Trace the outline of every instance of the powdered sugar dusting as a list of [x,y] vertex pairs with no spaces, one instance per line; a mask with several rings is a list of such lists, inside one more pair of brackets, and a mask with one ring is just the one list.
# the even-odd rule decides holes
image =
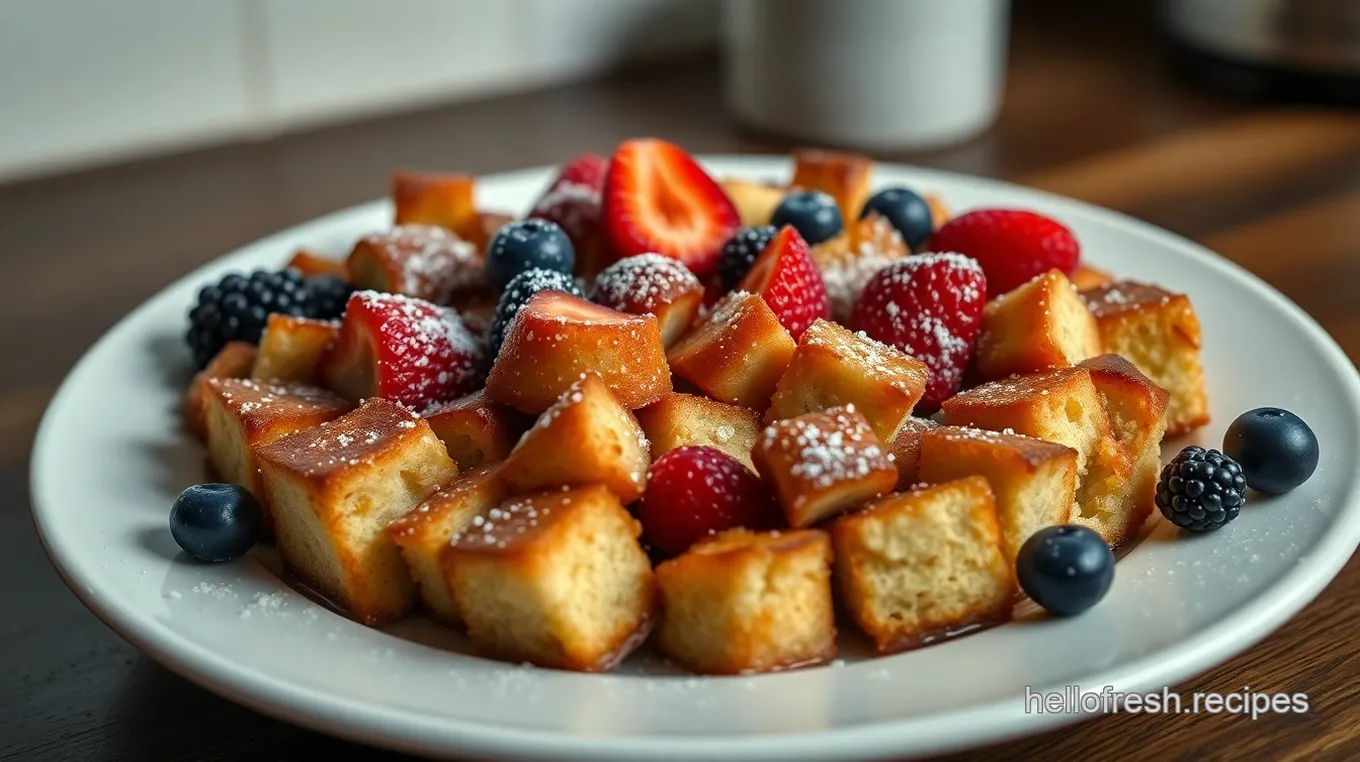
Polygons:
[[487,285],[484,264],[474,246],[443,227],[426,225],[402,225],[385,232],[368,236],[360,243],[371,247],[385,259],[389,270],[395,277],[392,284],[402,294],[442,304],[446,303],[459,293]]
[[402,295],[360,291],[354,296],[361,308],[376,317],[382,346],[378,354],[379,388],[383,396],[417,409],[425,409],[435,402],[456,397],[469,391],[474,385],[482,364],[483,346],[452,309]]
[[856,412],[852,404],[841,408],[833,408],[823,413],[813,413],[774,423],[763,430],[761,446],[767,451],[775,452],[786,462],[789,473],[814,489],[822,490],[840,483],[858,480],[877,472],[895,467],[863,417]]
[[597,278],[591,294],[592,301],[626,312],[641,312],[655,313],[681,295],[703,292],[703,286],[684,264],[675,259],[654,252],[621,259],[602,271]]

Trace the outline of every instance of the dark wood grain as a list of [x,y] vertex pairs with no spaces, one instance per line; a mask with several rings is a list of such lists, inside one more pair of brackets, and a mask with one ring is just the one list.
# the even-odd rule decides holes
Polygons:
[[[28,512],[27,457],[36,422],[62,376],[83,351],[121,315],[191,268],[271,231],[384,193],[389,171],[398,166],[494,171],[550,162],[582,150],[606,151],[624,136],[662,134],[700,152],[780,151],[788,144],[744,133],[724,116],[716,62],[703,60],[641,70],[594,83],[412,114],[0,188],[0,222],[6,278],[0,279],[0,339],[9,361],[0,365],[0,598],[8,605],[0,623],[0,760],[296,760],[364,755],[367,750],[263,718],[179,680],[130,648],[85,611],[53,573],[34,536]],[[1147,13],[1104,15],[1087,3],[1065,2],[1042,14],[1020,2],[1006,101],[996,128],[963,146],[882,157],[1018,181],[1117,208],[1202,241],[1282,289],[1334,335],[1354,361],[1360,349],[1360,114],[1255,105],[1192,89],[1167,76]],[[1223,716],[1110,716],[1029,739],[948,758],[957,761],[1045,759],[1352,759],[1360,745],[1360,648],[1360,562],[1353,559],[1336,581],[1295,619],[1246,654],[1180,687],[1184,691],[1232,691],[1246,684],[1264,690],[1309,692],[1315,708],[1307,715],[1273,715],[1254,721]]]

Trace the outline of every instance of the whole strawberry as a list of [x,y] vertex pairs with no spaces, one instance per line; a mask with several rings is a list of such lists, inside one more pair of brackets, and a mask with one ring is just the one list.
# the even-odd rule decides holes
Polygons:
[[957,253],[936,253],[911,256],[897,261],[878,272],[868,284],[852,310],[850,328],[903,351],[924,362],[932,372],[923,397],[915,412],[930,414],[960,389],[965,369],[973,354],[981,326],[981,318],[990,283],[975,260]]
[[968,212],[948,222],[925,243],[924,252],[958,252],[977,260],[986,276],[989,289],[994,297],[1003,294],[1052,269],[1058,269],[1070,276],[1076,271],[1080,258],[1080,245],[1068,228],[1053,219],[1030,211],[998,209],[987,209]]

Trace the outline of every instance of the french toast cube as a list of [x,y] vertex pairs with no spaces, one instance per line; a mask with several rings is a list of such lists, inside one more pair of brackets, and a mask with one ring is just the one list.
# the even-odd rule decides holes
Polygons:
[[1161,466],[1160,447],[1166,429],[1169,393],[1151,381],[1126,359],[1117,355],[1107,354],[1084,361],[1081,366],[1088,369],[1105,405],[1115,439],[1133,461],[1132,474],[1110,493],[1115,496],[1104,505],[1084,505],[1081,512],[1073,517],[1073,522],[1087,526],[1096,531],[1112,546],[1121,545],[1133,537],[1155,508],[1155,492]]
[[1154,383],[1170,393],[1166,436],[1176,437],[1209,423],[1209,412],[1200,355],[1201,329],[1197,316],[1188,297],[1156,286],[1130,281],[1122,281],[1081,292],[1082,297],[1096,318],[1104,351],[1125,357]]
[[257,458],[258,449],[279,439],[340,416],[352,407],[348,401],[326,390],[300,384],[272,384],[243,379],[208,379],[205,388],[205,404],[209,460],[219,479],[245,487],[260,500],[265,510],[265,530],[272,525],[272,514],[263,486]]
[[737,459],[753,472],[755,468],[751,455],[757,437],[761,429],[757,414],[748,408],[716,401],[703,396],[674,392],[651,405],[636,411],[636,416],[650,445],[650,454],[653,461],[671,450],[685,446],[706,446],[713,447]]
[[838,517],[830,526],[835,558],[834,574],[842,605],[856,625],[872,639],[878,652],[884,654],[915,648],[969,627],[997,624],[1010,619],[1016,586],[1013,569],[1004,555],[993,495],[985,478],[972,476],[929,487],[885,496],[857,512]]
[[939,428],[939,424],[930,419],[911,417],[907,417],[902,423],[889,441],[889,450],[898,473],[897,490],[907,490],[919,482],[919,464],[922,435],[927,432]]
[[896,349],[826,319],[818,319],[803,334],[772,398],[767,420],[779,420],[850,404],[865,418],[880,440],[888,441],[922,396],[929,377],[929,370],[924,363]]
[[824,662],[835,657],[837,649],[831,574],[831,543],[826,533],[819,530],[776,531],[757,533],[737,528],[703,540],[683,554],[660,564],[655,571],[662,611],[656,639],[661,652],[690,671],[703,674],[741,674],[758,673]]
[[720,185],[737,210],[743,227],[761,226],[770,224],[774,211],[782,201],[787,192],[787,188],[767,183],[737,178],[727,178],[720,181]]
[[943,427],[921,434],[918,473],[925,483],[939,484],[971,476],[983,476],[990,486],[1001,531],[1006,562],[1013,563],[1022,545],[1034,533],[1046,527],[1066,524],[1074,514],[1077,474],[1076,451],[1067,446],[1023,436],[972,428]]
[[285,269],[294,269],[300,272],[304,277],[331,276],[347,280],[348,272],[344,262],[306,249],[299,249],[285,266]]
[[468,471],[478,467],[502,462],[532,423],[525,415],[487,399],[483,389],[448,403],[440,404],[422,414],[438,437],[445,445],[450,456],[462,471]]
[[1078,267],[1071,277],[1071,281],[1078,291],[1083,291],[1096,288],[1114,282],[1113,276],[1102,270],[1082,264]]
[[398,171],[392,175],[391,194],[395,209],[394,225],[423,225],[440,226],[460,233],[470,228],[476,214],[475,197],[475,177],[469,174]]
[[248,378],[254,365],[257,353],[255,345],[242,341],[233,340],[226,343],[201,371],[197,372],[187,388],[182,407],[182,418],[188,430],[201,441],[207,442],[207,427],[205,402],[207,381],[212,378]]
[[584,374],[592,371],[599,375],[618,401],[631,410],[650,404],[672,390],[659,324],[655,315],[630,315],[600,306],[560,291],[543,291],[535,294],[515,316],[488,376],[485,390],[489,399],[537,416],[549,408]]
[[488,286],[483,258],[475,246],[444,227],[408,224],[363,237],[354,246],[346,261],[346,267],[355,290],[369,290],[407,296],[446,306],[464,295],[484,291]]
[[552,668],[590,672],[610,670],[644,640],[654,619],[656,600],[655,581],[650,561],[638,540],[642,527],[602,484],[568,489],[557,489],[514,498],[489,511],[485,518],[455,537],[443,553],[443,568],[474,647],[493,657]]
[[892,460],[867,422],[851,404],[776,422],[765,428],[757,440],[752,456],[758,472],[772,487],[790,527],[807,527],[837,513],[851,509],[894,488],[899,474]]
[[1101,353],[1100,340],[1095,319],[1063,273],[1055,268],[988,302],[985,307],[977,351],[977,368],[985,378],[992,379],[1035,372],[1054,367],[1070,366]]
[[322,356],[339,335],[339,323],[273,313],[268,316],[265,330],[261,337],[257,357],[250,375],[257,380],[314,384],[318,377],[317,369]]
[[457,467],[426,422],[404,406],[382,398],[368,398],[353,412],[278,440],[256,450],[266,492],[274,517],[278,550],[285,564],[315,589],[361,623],[374,626],[397,619],[409,611],[417,600],[415,585],[398,548],[385,529],[393,520],[409,512],[458,475]]
[[632,412],[618,402],[597,373],[590,372],[565,391],[557,402],[541,415],[504,461],[502,472],[515,493],[521,493],[554,487],[602,484],[628,504],[642,495],[650,462],[648,441]]
[[767,408],[780,378],[786,370],[797,344],[762,297],[748,292],[735,290],[717,302],[711,312],[701,318],[667,353],[671,370],[714,399],[758,410]]
[[853,153],[810,148],[793,150],[794,170],[791,185],[798,188],[825,192],[835,200],[845,221],[857,220],[870,194],[873,160],[867,156]]
[[451,593],[442,564],[443,552],[453,537],[468,528],[479,517],[484,520],[489,511],[508,498],[508,487],[493,466],[484,466],[466,473],[460,472],[459,478],[432,494],[415,508],[387,525],[386,532],[398,548],[418,589],[422,602],[433,617],[446,624],[462,628],[463,622],[457,604]]

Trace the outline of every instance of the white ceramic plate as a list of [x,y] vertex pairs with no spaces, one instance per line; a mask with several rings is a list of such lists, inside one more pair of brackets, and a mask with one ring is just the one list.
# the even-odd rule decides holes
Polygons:
[[[1074,228],[1092,264],[1189,292],[1203,322],[1204,356],[1214,422],[1196,440],[1216,447],[1228,422],[1245,410],[1269,404],[1293,409],[1313,426],[1322,446],[1322,462],[1311,481],[1285,498],[1253,498],[1235,523],[1207,537],[1180,537],[1157,516],[1140,544],[1120,561],[1113,589],[1099,606],[1077,619],[1049,620],[1030,608],[1013,624],[901,655],[866,660],[852,638],[842,664],[761,677],[691,678],[667,670],[654,659],[635,658],[613,675],[580,675],[497,663],[458,653],[460,638],[420,620],[381,631],[364,628],[320,607],[279,581],[276,561],[263,551],[239,563],[211,566],[187,562],[166,529],[169,506],[179,490],[203,479],[203,450],[179,432],[178,405],[191,368],[180,338],[197,289],[233,269],[281,266],[299,245],[342,254],[359,235],[387,227],[392,209],[383,201],[348,209],[262,240],[184,277],[124,319],[79,362],[50,404],[31,461],[36,523],[55,565],[80,598],[110,626],[171,669],[242,704],[325,732],[432,755],[492,754],[534,758],[679,760],[712,757],[782,760],[914,756],[978,745],[1073,721],[1075,715],[1026,713],[1025,689],[1161,689],[1216,665],[1267,635],[1314,597],[1340,569],[1360,540],[1359,448],[1360,388],[1353,366],[1328,336],[1291,302],[1232,264],[1181,238],[1109,211],[996,182],[880,164],[876,181],[939,191],[956,210],[986,205],[1030,207],[1051,214]],[[478,193],[485,208],[523,209],[547,181],[547,169],[484,178]],[[787,177],[787,162],[769,158],[714,158],[717,174]]]

